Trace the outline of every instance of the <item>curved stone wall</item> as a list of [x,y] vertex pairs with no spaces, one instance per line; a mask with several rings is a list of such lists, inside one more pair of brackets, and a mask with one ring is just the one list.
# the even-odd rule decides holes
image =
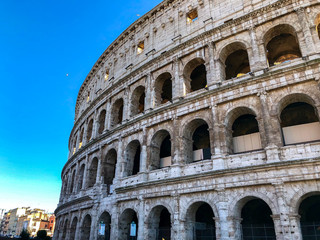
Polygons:
[[[261,1],[238,0],[226,2],[221,0],[199,0],[189,1],[169,0],[163,2],[133,24],[115,40],[101,56],[81,86],[76,104],[75,123],[69,142],[69,158],[62,171],[62,187],[60,201],[56,211],[57,221],[56,239],[111,239],[128,239],[130,226],[133,220],[137,225],[137,239],[200,239],[205,236],[215,239],[251,239],[247,232],[258,234],[262,226],[270,239],[304,239],[306,225],[319,220],[304,214],[311,206],[319,208],[320,130],[319,115],[320,109],[319,84],[320,54],[319,21],[320,5],[316,0],[300,1],[295,0]],[[254,215],[258,208],[265,221]],[[102,223],[105,228],[104,235],[98,235]]]

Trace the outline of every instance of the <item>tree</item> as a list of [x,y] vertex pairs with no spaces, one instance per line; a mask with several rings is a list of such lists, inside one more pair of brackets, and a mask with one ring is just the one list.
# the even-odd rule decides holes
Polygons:
[[45,230],[39,230],[37,233],[37,239],[41,240],[39,239],[43,240],[46,239],[47,235],[47,231]]
[[30,238],[30,232],[29,234],[28,230],[25,229],[24,228],[20,234],[21,239],[24,240],[29,240]]

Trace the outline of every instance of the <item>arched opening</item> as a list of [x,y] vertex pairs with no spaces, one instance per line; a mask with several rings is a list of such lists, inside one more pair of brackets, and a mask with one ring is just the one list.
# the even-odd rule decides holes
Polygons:
[[284,63],[289,62],[294,59],[299,58],[302,56],[296,34],[295,29],[289,25],[283,24],[275,27],[268,31],[264,38],[264,41],[266,45],[266,49],[269,66],[278,65]]
[[73,149],[72,150],[74,155],[77,149],[77,135],[74,139],[73,145]]
[[70,234],[69,239],[72,240],[76,240],[76,232],[78,220],[77,217],[75,217],[72,222],[70,229]]
[[300,204],[299,210],[301,230],[302,234],[303,240],[315,240],[320,239],[320,195],[315,195],[307,198]]
[[242,220],[241,224],[243,240],[262,239],[276,239],[274,225],[273,220],[271,216],[272,212],[270,208],[263,200],[254,198],[248,201],[243,207],[241,211],[241,216]]
[[205,88],[207,85],[207,74],[204,60],[200,58],[196,58],[187,63],[184,70],[185,88],[185,93],[187,93],[199,90]]
[[139,86],[133,91],[131,101],[131,116],[134,116],[140,113],[144,112],[145,102],[145,87],[141,86]]
[[186,239],[191,240],[216,240],[215,216],[212,209],[210,205],[204,202],[196,202],[190,206],[187,212],[186,225],[186,230],[188,238]]
[[85,166],[86,165],[82,164],[79,172],[78,183],[78,191],[82,190],[83,186],[83,180],[84,176]]
[[68,220],[66,220],[64,224],[63,232],[62,235],[62,239],[66,239],[66,237],[68,229]]
[[280,116],[283,135],[284,144],[286,145],[316,141],[320,141],[320,125],[318,115],[315,108],[311,105],[307,103],[303,102],[293,102],[295,103],[288,104],[282,111]]
[[252,151],[262,149],[261,140],[259,130],[258,123],[256,119],[256,116],[251,114],[244,114],[237,118],[234,122],[232,126],[233,147],[233,151],[234,153],[238,153]]
[[110,125],[111,127],[115,127],[116,125],[121,124],[121,123],[123,119],[123,99],[121,98],[122,99],[118,99],[113,105],[111,113],[111,117],[110,121],[111,121]]
[[170,240],[171,238],[171,215],[167,208],[163,206],[157,206],[151,210],[150,214],[148,218],[148,239],[152,239],[161,240],[165,239],[166,240]]
[[104,160],[103,165],[103,178],[104,184],[108,184],[108,188],[113,184],[113,180],[115,176],[116,167],[117,161],[117,153],[115,149],[111,149],[107,154]]
[[155,82],[155,105],[158,106],[172,100],[172,77],[170,73],[167,72],[160,75]]
[[153,170],[166,167],[171,166],[172,161],[171,154],[171,138],[169,132],[165,130],[159,130],[153,137],[149,148],[150,150],[150,164],[149,166],[150,170]]
[[87,130],[87,139],[86,139],[88,143],[92,138],[93,130],[93,120],[92,118],[89,122]]
[[63,188],[62,189],[64,190],[62,191],[64,196],[67,194],[68,180],[68,179],[66,175],[63,182]]
[[97,158],[94,158],[91,163],[89,170],[89,173],[87,177],[88,181],[87,184],[88,188],[93,187],[95,185],[97,176],[98,160]]
[[[119,239],[124,240],[137,240],[138,238],[138,231],[139,225],[137,215],[135,211],[131,209],[126,209],[121,215],[119,221],[119,231],[118,229],[119,235]],[[136,235],[134,236],[129,236],[131,235]]]
[[130,142],[126,149],[126,154],[125,152],[126,160],[126,168],[125,175],[128,176],[135,175],[139,172],[140,168],[140,162],[141,148],[140,144],[138,140],[133,140],[135,141]]
[[91,221],[91,217],[90,215],[86,215],[83,221],[80,231],[80,240],[86,240],[90,239],[91,223],[92,219]]
[[316,22],[316,30],[318,34],[319,40],[320,38],[320,14],[318,14],[317,18],[315,24]]
[[241,50],[237,50],[229,55],[225,61],[225,65],[226,79],[237,78],[235,77],[240,77],[250,72],[250,67],[248,55],[247,51],[243,49],[239,49]]
[[100,217],[98,223],[98,240],[110,240],[111,226],[111,217],[109,213],[108,212],[104,212]]
[[105,128],[106,111],[107,110],[102,110],[99,116],[99,120],[98,125],[99,123],[98,133],[101,134],[102,134]]
[[184,134],[184,140],[183,144],[185,153],[186,153],[185,158],[186,156],[186,162],[189,163],[202,160],[211,159],[211,153],[210,140],[209,127],[207,123],[203,120],[201,119],[196,119],[191,122],[185,127]]
[[75,178],[76,174],[74,169],[72,176],[70,188],[69,190],[71,194],[72,192],[73,194],[74,190]]
[[221,52],[220,56],[220,60],[224,65],[225,69],[224,74],[224,79],[228,80],[229,79],[243,76],[251,71],[250,66],[250,64],[246,45],[240,42],[235,42],[226,46]]
[[79,148],[80,149],[82,147],[84,139],[84,129],[82,128],[80,135]]

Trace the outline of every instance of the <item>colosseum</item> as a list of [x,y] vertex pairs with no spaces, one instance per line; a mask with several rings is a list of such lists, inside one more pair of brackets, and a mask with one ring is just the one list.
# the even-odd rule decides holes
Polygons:
[[115,40],[98,59],[79,90],[75,111],[75,123],[69,138],[69,158],[62,171],[62,187],[60,200],[56,210],[57,222],[55,240],[222,240],[320,240],[320,44],[320,0],[165,0],[136,21]]

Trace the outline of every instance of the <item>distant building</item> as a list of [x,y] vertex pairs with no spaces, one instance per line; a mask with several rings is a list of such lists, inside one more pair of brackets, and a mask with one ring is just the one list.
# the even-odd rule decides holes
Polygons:
[[20,216],[24,215],[29,208],[22,207],[24,208],[18,208],[12,209],[5,213],[4,212],[3,218],[1,221],[1,228],[0,233],[3,235],[10,235],[14,236],[18,235],[16,230],[17,228],[18,220],[20,217]]

